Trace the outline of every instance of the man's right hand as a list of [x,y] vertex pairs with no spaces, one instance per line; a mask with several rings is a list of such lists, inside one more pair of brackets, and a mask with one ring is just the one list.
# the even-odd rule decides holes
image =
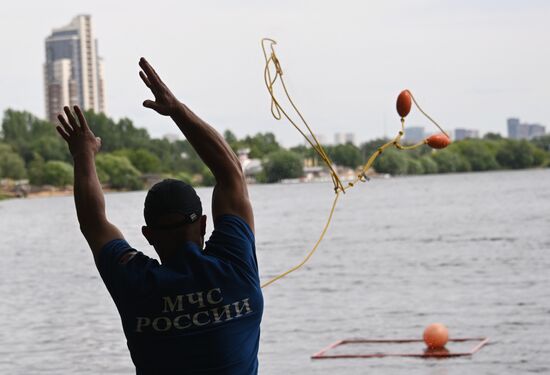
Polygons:
[[254,232],[254,225],[253,212],[249,199],[245,177],[239,160],[229,145],[217,131],[196,115],[184,104],[178,101],[151,66],[145,59],[141,58],[138,65],[143,69],[139,74],[146,86],[150,88],[155,97],[155,101],[149,100],[144,101],[143,105],[154,110],[162,115],[171,116],[173,120],[200,157],[212,172],[216,180],[216,185],[213,192],[212,209],[214,220],[224,214],[230,214],[238,216],[245,220]]
[[142,57],[139,62],[139,65],[142,69],[139,74],[144,83],[152,92],[156,100],[146,100],[143,102],[143,106],[154,110],[158,113],[165,116],[173,116],[181,105],[181,104],[166,85],[162,81],[150,64]]

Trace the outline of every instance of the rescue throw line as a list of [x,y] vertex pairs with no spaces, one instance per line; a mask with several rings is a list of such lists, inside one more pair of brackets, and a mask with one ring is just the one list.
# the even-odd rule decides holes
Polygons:
[[[409,90],[405,90],[400,93],[397,100],[397,111],[400,117],[401,129],[394,139],[379,147],[371,156],[354,179],[345,186],[339,177],[330,158],[291,97],[284,81],[282,67],[273,47],[278,43],[274,39],[262,38],[261,43],[265,60],[264,73],[265,84],[271,98],[271,113],[276,120],[280,120],[284,117],[292,124],[311,146],[324,162],[329,170],[334,187],[335,196],[329,212],[328,218],[318,239],[312,248],[301,262],[284,272],[274,277],[260,286],[263,288],[299,269],[313,256],[324,237],[331,222],[340,194],[345,192],[359,182],[364,182],[368,180],[366,173],[376,159],[386,149],[393,146],[400,150],[411,150],[426,144],[433,148],[438,149],[444,148],[450,144],[450,136],[421,108],[412,94]],[[420,112],[442,132],[433,135],[413,145],[404,145],[400,143],[405,131],[405,118],[411,109],[413,102]],[[274,86],[278,81],[290,106],[299,119],[295,121],[281,105],[274,92]],[[298,126],[298,120],[302,125]]]

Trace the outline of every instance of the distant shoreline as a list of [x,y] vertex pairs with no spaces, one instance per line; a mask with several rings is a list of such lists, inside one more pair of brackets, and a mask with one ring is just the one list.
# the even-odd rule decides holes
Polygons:
[[[73,188],[69,189],[42,190],[41,191],[29,192],[24,195],[18,194],[14,192],[7,192],[0,189],[0,201],[4,200],[15,199],[26,199],[47,198],[51,197],[72,196],[73,194]],[[120,190],[105,188],[103,190],[104,193],[117,192],[124,192],[129,190]]]
[[[68,188],[54,188],[46,189],[42,187],[36,187],[39,189],[43,188],[44,190],[29,192],[24,195],[13,192],[5,191],[0,189],[0,201],[11,199],[26,198],[30,199],[54,197],[71,196],[73,195],[73,191],[72,187]],[[550,168],[540,167],[535,167],[533,168],[512,169],[500,170],[474,171],[462,172],[444,173],[424,174],[420,175],[410,174],[399,175],[377,174],[369,176],[369,178],[381,179],[407,177],[431,176],[476,173],[505,172],[510,172],[532,170],[550,170]],[[296,179],[288,179],[286,180],[282,180],[276,183],[254,183],[250,185],[299,184],[306,184],[331,182],[327,179],[304,180]],[[104,187],[103,190],[104,193],[128,192],[134,190],[120,189],[115,189]],[[147,189],[143,189],[145,192]]]
[[24,198],[31,198],[29,199],[47,197],[68,196],[73,195],[73,191],[71,190],[61,190],[59,191],[44,191],[32,193],[30,193]]

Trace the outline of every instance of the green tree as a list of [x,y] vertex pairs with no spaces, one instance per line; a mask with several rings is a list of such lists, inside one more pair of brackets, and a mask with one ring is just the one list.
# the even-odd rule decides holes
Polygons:
[[409,158],[407,166],[407,174],[412,175],[416,175],[425,173],[424,167],[422,161],[421,163],[420,159],[417,159],[410,157]]
[[[128,158],[107,153],[106,153],[96,155],[96,165],[98,169],[98,175],[103,175],[104,176],[102,182],[107,183],[113,188],[118,189],[123,189],[138,190],[143,188],[143,183],[140,178],[140,173],[132,164]],[[100,174],[99,170],[101,170],[101,174]]]
[[322,163],[321,159],[316,151],[310,146],[303,145],[299,145],[293,147],[288,150],[299,155],[304,159],[316,159],[320,161],[320,163]]
[[85,115],[89,125],[94,134],[102,139],[102,150],[108,152],[120,149],[127,148],[131,149],[148,148],[150,137],[146,129],[142,128],[136,128],[131,120],[127,118],[123,118],[117,121],[108,117],[102,113],[96,113],[93,111],[86,111]]
[[506,140],[503,147],[500,148],[496,155],[496,158],[501,166],[505,168],[518,169],[531,167],[535,165],[535,155],[536,147],[525,140],[518,141],[510,140]]
[[531,143],[534,145],[538,148],[546,152],[550,152],[550,133],[546,135],[537,137],[531,140]]
[[438,166],[437,164],[431,156],[427,155],[423,156],[419,159],[421,163],[425,174],[433,174],[438,172]]
[[36,151],[48,160],[54,158],[62,160],[68,158],[68,152],[62,141],[56,133],[54,125],[46,121],[39,119],[28,112],[16,111],[9,109],[4,112],[4,116],[2,122],[2,131],[3,141],[8,144],[27,162],[31,161]]
[[33,123],[36,119],[31,113],[27,112],[14,111],[14,110],[9,109],[4,112],[2,123],[2,135],[4,142],[8,143],[18,151],[20,147],[29,140],[29,134]]
[[35,153],[32,160],[28,163],[28,172],[29,180],[30,184],[35,185],[44,185],[44,174],[45,162],[41,155],[37,153]]
[[232,143],[236,143],[238,140],[236,136],[231,130],[228,129],[224,131],[223,136],[226,141],[230,144]]
[[[473,171],[482,171],[498,169],[499,165],[496,159],[495,154],[496,149],[492,146],[490,142],[477,139],[468,139],[453,144],[447,149],[450,151],[457,151],[461,153],[464,159],[468,160],[468,163]],[[458,164],[457,171],[463,171]]]
[[355,168],[362,164],[363,159],[361,152],[359,148],[350,143],[327,147],[325,147],[327,153],[331,159],[336,165],[345,166],[351,168]]
[[69,164],[65,162],[61,161],[56,161],[52,160],[45,163],[43,172],[42,177],[42,183],[50,185],[59,186],[64,186],[73,183],[73,167]]
[[533,166],[549,166],[550,164],[550,152],[545,152],[541,149],[535,148],[533,152],[533,156],[534,160],[533,162]]
[[273,182],[277,182],[283,179],[292,178],[297,178],[303,176],[303,165],[302,158],[297,154],[291,151],[283,150],[278,150],[267,155],[266,160],[263,164],[266,182],[272,183]]
[[[58,160],[65,161],[69,162],[71,160],[67,145],[64,142],[59,135],[45,135],[47,136],[38,137],[33,139],[28,142],[28,149],[33,159],[35,154],[39,154],[45,161],[52,160]],[[29,162],[31,161],[27,160]]]
[[150,173],[161,172],[161,162],[159,158],[154,154],[146,149],[141,148],[136,150],[130,149],[123,149],[113,152],[114,155],[127,157],[129,159],[133,166],[137,168],[140,172],[145,173]]
[[152,139],[148,145],[147,150],[158,157],[160,161],[160,172],[169,173],[177,173],[183,171],[193,174],[201,173],[204,167],[204,164],[187,140],[179,140],[171,143],[163,139]]
[[386,150],[379,156],[377,158],[374,163],[374,168],[377,172],[382,173],[388,173],[392,175],[402,175],[407,174],[409,161],[409,157],[402,151],[390,148]]
[[24,160],[16,153],[13,150],[10,146],[6,144],[0,143],[0,178],[22,179],[26,177],[26,172]]
[[277,141],[273,133],[268,132],[266,133],[258,133],[252,137],[248,136],[243,139],[240,143],[240,147],[247,147],[251,150],[249,156],[252,158],[262,158],[266,155],[275,151],[276,151],[282,148]]
[[466,172],[464,171],[472,170],[467,160],[463,157],[461,153],[447,149],[436,151],[433,155],[433,159],[437,164],[438,173]]
[[139,170],[144,173],[150,173],[159,172],[161,169],[161,164],[160,160],[157,156],[150,152],[144,149],[138,149],[130,154],[129,158],[133,165]]
[[490,132],[489,132],[483,136],[483,139],[488,140],[500,140],[504,138],[498,133]]

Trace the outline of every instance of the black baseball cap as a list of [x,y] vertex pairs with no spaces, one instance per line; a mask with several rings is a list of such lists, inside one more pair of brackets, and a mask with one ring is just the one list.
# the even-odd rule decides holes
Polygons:
[[[166,179],[152,186],[146,197],[144,207],[144,215],[146,224],[153,229],[172,229],[186,224],[196,222],[202,215],[202,205],[199,197],[193,187],[180,180],[172,179]],[[183,215],[183,219],[177,223],[159,226],[157,223],[157,219],[168,214],[174,214],[174,213]]]

